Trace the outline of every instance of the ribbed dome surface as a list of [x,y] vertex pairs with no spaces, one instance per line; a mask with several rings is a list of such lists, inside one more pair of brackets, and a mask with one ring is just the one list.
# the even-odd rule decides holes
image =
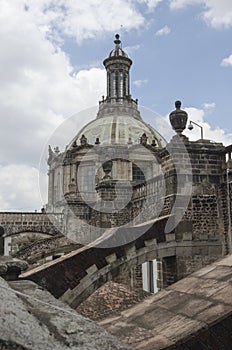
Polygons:
[[109,57],[117,57],[119,56],[128,57],[128,56],[122,49],[118,47],[119,48],[114,49],[110,52]]
[[162,148],[166,146],[166,141],[160,134],[149,125],[144,122],[141,117],[138,108],[138,100],[133,100],[130,93],[129,72],[132,61],[122,49],[121,42],[119,34],[116,33],[114,43],[115,43],[115,47],[110,53],[108,57],[103,62],[106,68],[107,74],[107,94],[106,98],[99,102],[99,108],[96,119],[91,122],[84,127],[80,131],[68,146],[68,150],[71,148],[74,142],[79,146],[82,135],[84,135],[88,144],[94,145],[97,138],[101,145],[117,145],[138,144],[143,134],[145,133],[147,138],[147,143],[151,145],[155,141],[157,148]]
[[94,144],[97,138],[99,138],[100,143],[105,145],[118,144],[124,145],[132,142],[134,144],[139,143],[141,137],[144,132],[148,138],[147,143],[151,144],[154,139],[158,147],[161,148],[165,147],[166,143],[165,139],[155,130],[149,125],[142,121],[130,116],[126,115],[119,115],[115,116],[108,116],[96,119],[85,126],[77,135],[72,141],[68,147],[69,149],[75,140],[77,144],[80,144],[81,135],[85,135],[89,144]]

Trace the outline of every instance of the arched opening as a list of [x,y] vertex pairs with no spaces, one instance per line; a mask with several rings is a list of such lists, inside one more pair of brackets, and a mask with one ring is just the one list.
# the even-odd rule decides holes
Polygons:
[[137,165],[133,163],[132,166],[132,180],[139,184],[140,183],[145,182],[146,180],[145,175],[141,168],[137,166]]
[[51,235],[47,233],[40,232],[36,232],[26,231],[24,232],[19,232],[5,237],[4,244],[4,255],[11,255],[15,254],[24,249],[28,247],[33,243],[40,240],[45,238],[49,238]]

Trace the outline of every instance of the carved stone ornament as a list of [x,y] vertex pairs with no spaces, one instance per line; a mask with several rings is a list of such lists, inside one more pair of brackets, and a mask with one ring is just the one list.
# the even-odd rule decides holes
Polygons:
[[176,101],[175,104],[176,110],[172,111],[169,116],[170,122],[172,126],[172,127],[176,132],[177,134],[181,135],[186,126],[188,115],[184,110],[181,110],[181,101]]

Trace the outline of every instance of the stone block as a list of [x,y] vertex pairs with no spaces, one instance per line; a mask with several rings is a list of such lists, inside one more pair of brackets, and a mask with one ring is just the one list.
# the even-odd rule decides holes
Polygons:
[[206,245],[201,245],[199,246],[195,246],[192,248],[192,252],[193,256],[196,255],[202,256],[206,256],[209,255],[209,247]]
[[157,251],[151,251],[147,253],[146,256],[146,261],[151,261],[157,258],[158,258],[158,256]]
[[157,240],[156,239],[153,239],[145,241],[145,246],[148,247],[153,245],[157,245]]
[[207,308],[195,316],[196,319],[200,321],[208,323],[209,325],[216,321],[222,317],[231,310],[231,307],[227,305],[221,303],[221,304],[211,306]]
[[115,253],[114,253],[110,255],[105,258],[105,259],[109,265],[110,264],[111,264],[117,260],[117,257]]
[[129,257],[129,259],[135,256],[136,256],[136,248],[134,244],[133,246],[126,248],[126,255],[128,259]]
[[183,235],[183,241],[192,241],[193,236],[192,238],[192,232],[184,232]]
[[166,242],[170,242],[175,241],[175,233],[170,233],[165,235],[166,238]]
[[176,255],[181,257],[190,256],[192,255],[192,246],[177,246],[176,249]]
[[96,265],[95,264],[91,266],[87,269],[86,270],[87,274],[90,275],[91,275],[98,271],[98,269]]
[[215,265],[228,266],[232,267],[232,255],[230,255],[228,256],[222,260],[221,260],[217,262],[215,262]]
[[157,258],[161,259],[161,258],[165,257],[174,256],[176,255],[176,247],[168,247],[166,248],[165,248],[158,250],[158,253]]
[[221,257],[222,255],[222,245],[217,245],[213,246],[209,246],[209,255],[212,256],[216,256]]

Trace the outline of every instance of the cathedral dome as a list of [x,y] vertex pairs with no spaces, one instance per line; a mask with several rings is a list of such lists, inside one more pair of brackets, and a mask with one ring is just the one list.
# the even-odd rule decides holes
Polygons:
[[[130,183],[129,187],[142,183],[159,174],[159,167],[157,168],[156,151],[165,148],[167,143],[160,134],[142,119],[138,107],[138,100],[133,99],[130,92],[130,68],[133,62],[122,49],[119,35],[116,35],[115,47],[103,62],[107,76],[107,87],[106,94],[99,103],[99,107],[95,118],[81,129],[67,146],[64,152],[60,153],[57,151],[53,152],[50,147],[48,160],[49,168],[49,190],[48,199],[49,210],[57,209],[60,211],[65,210],[66,200],[79,203],[87,200],[94,203],[100,204],[103,197],[111,193],[111,189],[101,197],[101,190],[97,187],[100,183],[110,179],[115,184],[119,182],[125,184]],[[120,201],[115,208],[122,205]],[[110,158],[110,166],[108,161]]]
[[138,101],[132,99],[130,92],[130,84],[129,73],[132,61],[122,49],[120,37],[116,33],[114,43],[115,43],[115,47],[110,53],[108,57],[103,61],[107,74],[107,96],[99,102],[99,108],[96,119],[91,122],[84,127],[71,142],[68,147],[69,150],[73,144],[80,144],[82,135],[84,135],[87,140],[88,144],[92,144],[98,143],[108,145],[122,145],[139,143],[143,134],[146,134],[147,143],[155,145],[159,148],[162,148],[166,146],[166,141],[160,134],[149,125],[144,122],[141,117],[138,108]]
[[98,138],[100,144],[111,145],[118,145],[135,144],[140,143],[141,136],[145,133],[147,137],[147,143],[151,144],[155,142],[157,147],[161,148],[165,147],[166,143],[165,139],[155,130],[148,124],[145,123],[141,118],[137,118],[129,115],[119,114],[115,115],[108,115],[104,117],[98,118],[92,121],[82,128],[80,131],[72,141],[68,147],[69,150],[73,143],[80,144],[81,138],[83,134],[87,139],[88,144],[94,144]]

